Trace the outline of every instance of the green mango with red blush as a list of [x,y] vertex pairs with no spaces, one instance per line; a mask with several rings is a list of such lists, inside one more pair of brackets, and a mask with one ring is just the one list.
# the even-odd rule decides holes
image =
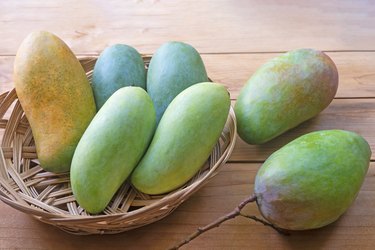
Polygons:
[[250,144],[261,144],[267,142],[307,120],[317,115],[329,105],[335,96],[338,86],[338,74],[337,69],[333,61],[323,52],[311,49],[299,49],[284,54],[271,60],[259,68],[247,82],[241,91],[239,96],[235,105],[235,110],[238,126],[238,133],[243,140]]
[[305,230],[323,227],[337,220],[350,206],[357,196],[368,170],[371,154],[370,146],[365,139],[356,133],[342,130],[324,130],[310,133],[302,136],[289,143],[271,155],[260,168],[256,176],[254,189],[260,213],[272,224],[280,228],[291,230]]

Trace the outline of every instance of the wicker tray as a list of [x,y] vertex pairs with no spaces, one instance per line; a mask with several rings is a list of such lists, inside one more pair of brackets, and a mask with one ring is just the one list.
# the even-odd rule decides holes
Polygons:
[[[69,174],[56,174],[44,171],[40,166],[37,157],[31,129],[25,116],[14,89],[0,95],[0,128],[4,129],[0,153],[0,199],[7,204],[21,211],[31,215],[41,221],[55,226],[70,233],[77,234],[111,234],[118,233],[146,225],[161,219],[169,214],[218,173],[219,168],[223,165],[229,157],[234,147],[236,135],[236,124],[234,112],[231,108],[226,125],[219,140],[206,164],[201,168],[200,172],[181,188],[165,195],[152,196],[141,193],[125,182],[117,192],[103,213],[96,215],[89,215],[77,203],[72,193],[70,186]],[[86,57],[79,60],[91,81],[92,71],[96,61],[97,57]],[[150,57],[144,56],[145,66],[149,63]]]

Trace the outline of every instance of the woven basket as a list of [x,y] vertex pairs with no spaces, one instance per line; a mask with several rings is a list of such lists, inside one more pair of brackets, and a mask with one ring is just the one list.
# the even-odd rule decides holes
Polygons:
[[[65,231],[75,234],[111,234],[118,233],[146,225],[161,219],[169,214],[218,173],[219,168],[223,165],[229,157],[234,147],[236,135],[236,125],[234,112],[231,107],[227,122],[220,138],[207,162],[201,169],[189,182],[179,189],[164,195],[151,196],[138,192],[127,181],[122,185],[104,211],[98,215],[90,215],[78,205],[72,193],[70,186],[69,173],[57,174],[44,171],[39,164],[31,129],[25,116],[14,89],[0,95],[0,128],[4,130],[0,153],[0,199],[7,204],[21,211],[32,215],[40,221],[56,226]],[[92,71],[96,61],[96,57],[79,58],[90,80],[92,75]],[[143,56],[147,69],[150,57]]]

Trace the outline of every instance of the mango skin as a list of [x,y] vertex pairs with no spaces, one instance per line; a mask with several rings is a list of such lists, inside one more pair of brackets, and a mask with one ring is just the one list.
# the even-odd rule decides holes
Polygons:
[[56,36],[48,32],[38,31],[27,36],[19,48],[14,62],[14,84],[19,100],[31,127],[35,142],[37,154],[42,168],[47,171],[58,172],[69,171],[74,151],[80,139],[96,112],[95,104],[91,86],[81,65],[73,53],[65,43]]
[[146,150],[152,138],[156,124],[156,114],[151,100],[143,88],[135,87],[125,87],[116,91],[108,100],[98,112],[82,137],[78,145],[72,161],[71,174],[71,184],[74,196],[81,207],[85,208],[90,213],[95,214],[104,210],[117,190],[128,177],[139,161]]
[[230,101],[229,94],[224,86],[219,84],[206,82],[194,85],[181,92],[171,103],[166,110],[157,128],[153,139],[146,153],[139,164],[134,171],[131,177],[131,181],[134,187],[144,193],[151,194],[162,194],[173,190],[181,186],[194,176],[207,160],[219,138],[226,122],[230,105]]
[[169,42],[162,45],[156,52],[151,59],[148,70],[147,77],[147,91],[153,101],[157,116],[157,123],[159,122],[165,110],[172,100],[181,92],[185,89],[194,84],[208,81],[206,70],[203,62],[199,54],[191,45],[180,42]]
[[341,130],[324,130],[310,133],[300,137],[284,146],[270,156],[258,171],[255,181],[255,192],[259,209],[264,217],[270,222],[281,228],[292,230],[302,230],[320,228],[337,220],[349,207],[355,199],[363,182],[368,169],[371,155],[371,150],[365,139],[355,133]]
[[115,44],[115,45],[108,47],[102,52],[97,61],[94,68],[92,82],[92,86],[94,94],[97,110],[101,108],[107,99],[117,90],[126,86],[137,86],[146,89],[146,71],[142,57],[135,48],[122,44]]
[[338,73],[335,64],[327,55],[322,52],[311,49],[299,49],[284,54],[271,60],[258,69],[242,89],[235,105],[235,110],[238,126],[238,134],[244,141],[250,144],[261,144],[269,141],[305,121],[315,116],[328,106],[331,102],[335,95],[338,87]]

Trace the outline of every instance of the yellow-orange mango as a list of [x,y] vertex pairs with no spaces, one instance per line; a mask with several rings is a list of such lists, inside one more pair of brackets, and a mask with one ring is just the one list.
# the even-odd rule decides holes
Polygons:
[[96,112],[95,103],[92,90],[83,68],[69,47],[58,37],[48,32],[40,31],[29,34],[22,43],[16,55],[14,67],[14,83],[19,100],[32,129],[39,161],[44,170],[55,172],[69,171],[74,151],[80,139]]

